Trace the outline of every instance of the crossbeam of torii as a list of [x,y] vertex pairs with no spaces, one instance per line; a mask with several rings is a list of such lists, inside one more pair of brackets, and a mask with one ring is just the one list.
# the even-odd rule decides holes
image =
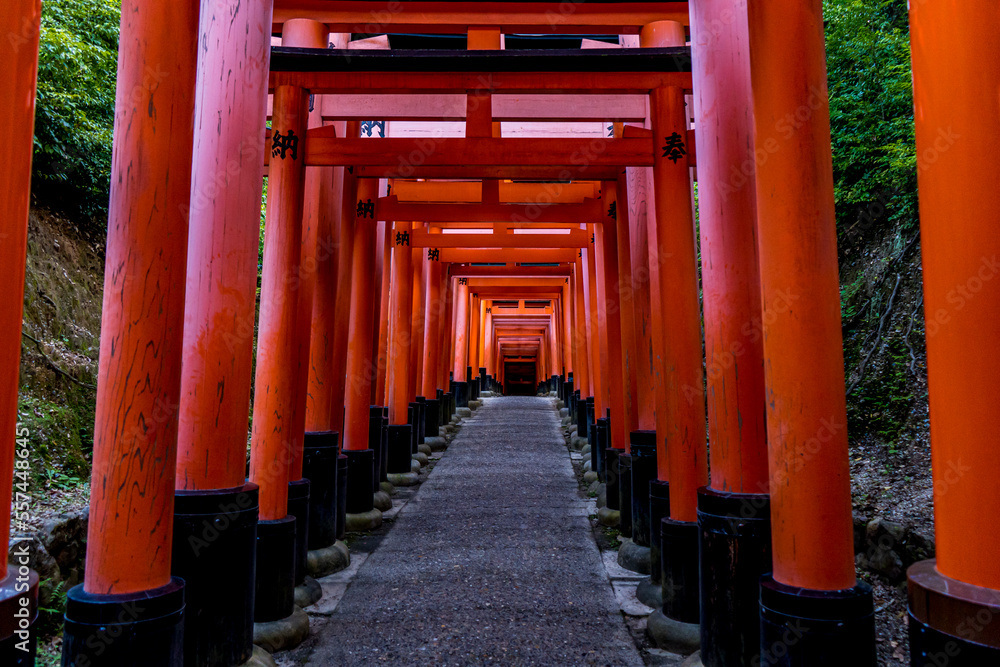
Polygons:
[[282,23],[291,19],[306,18],[326,24],[331,32],[362,34],[389,33],[466,34],[470,26],[494,26],[504,33],[549,34],[638,34],[644,25],[659,21],[674,21],[685,25],[689,24],[688,2],[602,2],[570,3],[553,1],[504,3],[398,2],[347,2],[323,0],[275,0],[273,14],[274,32],[280,34]]

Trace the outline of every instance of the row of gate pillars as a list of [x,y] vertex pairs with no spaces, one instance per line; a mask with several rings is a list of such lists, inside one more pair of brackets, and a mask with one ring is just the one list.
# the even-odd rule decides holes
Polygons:
[[[221,20],[208,21],[190,4],[124,3],[89,535],[85,583],[68,594],[64,665],[204,664],[185,651],[228,651],[217,664],[242,664],[252,623],[288,620],[311,551],[330,549],[351,514],[370,512],[378,483],[412,474],[411,458],[436,417],[445,420],[503,381],[470,367],[468,295],[461,301],[465,325],[451,330],[454,353],[428,362],[444,328],[415,328],[413,254],[391,245],[413,223],[369,223],[353,202],[379,196],[377,180],[355,178],[345,170],[307,170],[286,142],[271,157],[249,469],[245,460],[255,296],[257,219],[271,23],[269,8],[218,4]],[[598,228],[594,254],[582,253],[563,305],[572,325],[562,329],[566,375],[554,374],[538,388],[559,395],[569,409],[635,545],[650,547],[651,574],[662,585],[662,615],[679,632],[698,631],[704,665],[875,665],[872,591],[855,576],[822,12],[819,0],[737,4],[707,0],[690,4],[702,253],[699,285],[688,168],[666,144],[650,169],[628,167],[616,186],[623,195],[648,178],[649,223],[633,225],[636,243]],[[1000,121],[980,92],[1000,90],[1000,64],[987,47],[1000,22],[989,0],[911,4],[911,14],[938,558],[911,568],[909,615],[913,664],[986,665],[1000,657],[1000,576],[994,562],[999,520],[981,509],[1000,492],[1000,454],[992,441],[1000,302],[995,290]],[[0,119],[13,164],[1,193],[3,221],[17,220],[0,256],[23,280],[31,143],[13,129],[32,125],[38,30],[3,45],[16,76],[2,79]],[[11,491],[21,302],[8,299],[0,310],[2,351],[0,493]],[[37,576],[13,566],[0,591],[2,654],[27,665],[15,645],[36,612]],[[631,317],[598,305],[631,245],[646,246],[648,307],[638,298]],[[653,89],[647,128],[657,137],[687,136],[683,89]],[[308,90],[287,84],[274,90],[274,128],[306,137],[311,112]],[[321,23],[293,20],[284,23],[284,45],[325,48],[330,37]],[[664,21],[642,29],[640,46],[684,45],[684,26]],[[321,279],[335,264],[311,255],[334,232],[340,239],[334,279]],[[318,193],[339,191],[340,228],[333,230]],[[38,26],[38,3],[16,0],[15,16]],[[423,354],[408,342],[422,332]],[[217,86],[218,72],[240,73]],[[151,82],[150,67],[169,74]]]

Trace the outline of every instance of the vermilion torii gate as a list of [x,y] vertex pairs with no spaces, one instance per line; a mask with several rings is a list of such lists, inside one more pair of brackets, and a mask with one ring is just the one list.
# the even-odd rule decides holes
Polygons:
[[[346,565],[343,531],[377,525],[394,484],[415,484],[423,447],[441,446],[452,421],[507,384],[507,362],[533,368],[542,391],[554,391],[573,412],[577,441],[591,447],[593,471],[609,483],[608,513],[631,537],[621,558],[647,567],[662,587],[651,626],[674,639],[697,636],[703,665],[875,665],[872,592],[855,574],[821,0],[539,3],[352,2],[309,0],[188,4],[126,0],[123,7],[86,581],[68,593],[63,665],[268,665],[252,644],[281,651],[306,637],[315,577]],[[910,629],[914,664],[985,665],[1000,656],[1000,580],[992,563],[999,532],[978,508],[1000,493],[998,456],[991,440],[1000,298],[992,282],[1000,236],[992,219],[1000,122],[981,94],[1000,87],[1000,59],[989,45],[1000,19],[988,0],[911,3],[939,559],[910,571]],[[0,41],[13,75],[0,79],[0,114],[9,160],[0,182],[0,263],[23,277],[27,215],[39,3],[14,0],[11,38]],[[21,296],[10,290],[0,304],[0,493],[10,493],[18,446],[16,423]],[[32,664],[17,643],[32,639],[37,580],[26,567],[10,567],[0,590],[0,652],[4,664]],[[617,36],[621,48],[507,52],[502,35],[519,33]],[[351,36],[411,33],[468,35],[467,51],[402,51]],[[263,269],[256,322],[257,211],[265,168],[268,180]],[[974,280],[976,297],[954,310],[948,292]],[[692,183],[699,181],[699,238],[693,224]],[[433,131],[436,123],[460,123],[459,136]],[[144,75],[152,65],[170,75],[152,84]],[[569,137],[565,125],[588,126]]]

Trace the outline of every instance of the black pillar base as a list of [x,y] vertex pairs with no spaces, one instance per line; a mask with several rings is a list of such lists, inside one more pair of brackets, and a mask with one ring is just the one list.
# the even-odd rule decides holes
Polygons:
[[608,449],[605,453],[606,479],[606,505],[609,510],[613,510],[620,511],[620,503],[619,480],[620,470],[619,457],[622,451],[613,449]]
[[408,423],[404,425],[389,425],[388,430],[388,466],[387,473],[392,474],[401,474],[411,472],[411,427]]
[[620,452],[618,456],[619,472],[619,510],[620,514],[619,531],[623,537],[632,538],[632,459],[630,454]]
[[596,433],[597,437],[596,446],[592,444],[592,450],[596,455],[596,471],[600,480],[605,481],[607,476],[606,463],[606,455],[608,447],[608,442],[610,434],[609,427],[609,420],[606,418],[599,418],[596,424]]
[[765,494],[740,494],[717,491],[707,486],[698,490],[698,521],[700,536],[701,636],[702,660],[705,667],[724,667],[730,665],[751,665],[759,661],[760,641],[760,607],[759,598],[761,577],[772,570],[769,496]]
[[374,452],[370,449],[364,450],[344,450],[347,458],[346,513],[359,514],[369,512],[374,508],[373,501],[374,490],[372,484],[374,457]]
[[650,546],[650,482],[657,479],[656,432],[648,429],[630,432],[632,465],[631,474],[632,498],[631,520],[632,524],[632,541],[641,546]]
[[248,483],[233,489],[175,492],[175,505],[171,574],[184,580],[186,601],[184,643],[184,664],[216,667],[244,664],[253,652],[253,618],[258,510],[258,486]]
[[662,520],[670,517],[669,482],[655,479],[649,482],[650,494],[650,547],[651,583],[660,586],[662,582],[662,555],[661,524]]
[[425,403],[425,409],[424,434],[425,442],[427,437],[439,437],[440,419],[440,404],[438,399],[427,399]]
[[120,595],[87,594],[82,585],[75,586],[67,594],[63,644],[62,667],[183,667],[184,663],[184,581],[173,576],[167,585],[152,590]]
[[294,609],[295,568],[296,552],[295,548],[296,520],[292,515],[276,520],[263,520],[258,522],[257,535],[257,562],[254,613],[254,622],[268,622],[284,619],[291,615]]
[[374,452],[373,473],[373,490],[378,491],[379,483],[382,479],[383,463],[384,452],[382,446],[383,437],[382,430],[382,406],[370,406],[369,419],[369,426],[368,447]]
[[408,422],[411,427],[410,433],[411,437],[411,455],[418,453],[420,424],[420,404],[416,402],[411,402],[408,406]]
[[337,540],[343,540],[346,533],[346,514],[348,467],[348,457],[342,453],[338,456],[337,465]]
[[462,381],[457,381],[453,383],[454,392],[456,399],[456,406],[460,408],[463,407],[468,407],[468,402],[470,398],[469,383]]
[[455,412],[455,395],[450,391],[444,393],[443,398],[444,402],[442,424],[446,424],[450,422]]
[[935,560],[917,562],[908,569],[909,606],[908,610],[911,663],[914,667],[976,667],[988,665],[1000,665],[1000,595],[997,591],[973,585],[944,576],[937,571]]
[[417,444],[425,444],[425,437],[427,417],[427,410],[426,397],[421,396],[417,396],[414,401],[418,407],[416,427],[417,439]]
[[[858,583],[854,588],[832,591],[820,591],[787,586],[766,575],[760,585],[761,627],[760,665],[767,667],[876,667],[874,608],[871,587],[864,583]],[[912,665],[924,666],[920,661],[912,661]],[[983,666],[991,663],[969,663]],[[959,663],[948,662],[949,667]]]
[[388,407],[384,407],[383,410],[381,441],[382,452],[381,465],[379,473],[379,482],[383,482],[387,481],[389,454],[389,424]]
[[332,545],[336,540],[337,480],[336,476],[339,432],[306,432],[304,440],[303,477],[310,481],[307,546],[309,550],[323,549]]
[[699,558],[698,549],[699,533],[698,524],[693,522],[682,522],[667,518],[661,520],[661,555],[663,610],[664,615],[673,620],[689,624],[698,624],[700,619],[699,602]]
[[481,391],[488,391],[489,389],[487,377],[487,369],[484,367],[479,367],[479,385]]
[[31,559],[30,542],[23,542],[12,551],[12,563],[7,565],[6,576],[0,582],[0,664],[15,667],[34,667],[37,649],[38,627],[38,598],[39,576],[27,566]]
[[308,532],[310,517],[309,507],[310,503],[310,479],[305,478],[288,483],[288,514],[296,518],[295,551],[294,582],[296,586],[302,585],[307,574]]

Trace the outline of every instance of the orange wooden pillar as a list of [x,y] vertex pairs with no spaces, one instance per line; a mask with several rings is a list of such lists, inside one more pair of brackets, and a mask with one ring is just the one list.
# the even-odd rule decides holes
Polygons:
[[[0,536],[7,541],[11,528],[10,500],[18,501],[29,491],[18,476],[22,496],[13,496],[15,471],[29,464],[27,457],[31,434],[17,424],[18,387],[28,222],[30,199],[32,145],[38,55],[39,27],[41,6],[39,0],[15,0],[7,10],[9,25],[20,30],[0,42],[0,54],[5,65],[5,75],[0,80],[0,130],[5,148],[5,163],[0,182],[0,263],[14,288],[6,290],[0,301],[0,498],[5,499],[0,512]],[[37,637],[38,575],[29,569],[31,555],[26,542],[15,548],[0,581],[0,647],[0,663],[13,664],[25,655],[14,644],[24,642],[33,655]],[[27,517],[18,512],[16,516],[18,524]],[[26,627],[20,624],[22,614]]]
[[410,238],[414,225],[409,222],[395,222],[392,239],[392,259],[390,294],[390,330],[387,355],[388,362],[386,395],[389,409],[388,460],[387,466],[390,482],[397,485],[406,483],[409,476],[416,477],[411,473],[412,429],[408,419],[409,402],[411,398],[411,377],[412,369],[410,357],[412,308],[413,304],[413,265]]
[[455,398],[457,407],[467,408],[469,397],[466,375],[468,363],[469,299],[469,291],[466,278],[458,278],[454,297],[455,309],[455,351],[453,369],[453,378],[456,394]]
[[630,219],[629,215],[625,174],[621,174],[616,182],[608,184],[607,188],[614,188],[615,195],[613,207],[609,204],[606,212],[616,232],[618,267],[618,280],[613,287],[618,302],[621,337],[620,351],[623,380],[623,400],[624,404],[623,423],[615,428],[616,438],[620,443],[614,446],[630,451],[630,433],[639,427],[639,395],[641,391],[650,392],[648,387],[640,387],[638,381],[640,361],[635,335],[636,299],[632,268]]
[[[699,199],[711,484],[699,491],[701,573],[702,660],[707,667],[752,664],[760,655],[759,579],[771,569],[767,445],[765,410],[760,276],[758,265],[753,113],[745,4],[737,7],[725,0],[711,0],[692,5],[692,27],[695,124],[698,140]],[[736,12],[737,20],[725,20]]]
[[[653,344],[662,361],[662,379],[657,385],[657,446],[665,447],[669,481],[669,519],[662,521],[660,537],[663,555],[664,613],[669,618],[682,623],[699,623],[697,581],[683,580],[679,575],[698,566],[697,489],[707,483],[705,413],[697,257],[686,141],[687,126],[683,91],[679,88],[657,88],[650,95],[650,120],[655,144],[653,173],[654,219],[650,227],[649,245],[657,250],[657,257],[650,256],[650,263],[658,262],[654,275],[658,283],[658,301],[653,302]],[[647,41],[677,42],[684,29],[671,21],[644,26]],[[640,452],[633,451],[633,485],[640,481]],[[634,529],[639,526],[636,515],[632,517]],[[634,487],[634,497],[645,491]]]
[[[329,430],[342,431],[344,420],[344,406],[348,326],[344,326],[337,314],[349,313],[351,294],[351,273],[352,269],[354,226],[357,203],[358,180],[352,171],[344,169],[343,174],[339,236],[335,306],[333,313],[331,362],[329,367],[330,387],[330,405]],[[345,130],[346,137],[359,137],[359,123],[355,121],[347,124]]]
[[[336,344],[344,338],[337,331],[344,326],[337,307],[345,308],[339,288],[343,267],[345,244],[350,245],[349,240],[342,237],[345,226],[342,219],[345,214],[353,216],[353,207],[348,207],[346,202],[353,201],[356,179],[343,167],[311,167],[306,174],[307,191],[312,193],[310,205],[306,207],[306,224],[313,218],[315,258],[309,277],[312,289],[310,328],[310,347],[308,367],[308,385],[305,407],[305,427],[307,446],[324,444],[336,445],[340,434],[341,424],[336,418],[334,404],[337,399],[338,356]],[[356,123],[335,123],[338,134],[344,135],[351,131],[357,132]],[[313,115],[319,110],[318,102],[314,101]],[[346,224],[349,230],[353,224],[353,220]]]
[[[311,295],[304,295],[302,289],[290,289],[288,277],[298,275],[302,264],[302,251],[305,173],[304,158],[308,117],[308,91],[294,86],[278,86],[273,94],[272,141],[285,146],[285,151],[272,149],[269,172],[262,279],[261,284],[250,465],[250,479],[260,487],[260,522],[258,526],[258,578],[255,618],[258,622],[276,620],[291,616],[293,609],[291,595],[281,593],[291,588],[282,576],[290,558],[292,578],[296,561],[296,515],[289,513],[289,483],[301,478],[301,451],[305,420],[305,400],[301,385],[305,378],[301,365],[306,358],[301,331],[306,322],[305,311],[311,308]],[[297,28],[289,25],[290,33]]]
[[[634,369],[637,413],[635,429],[650,431],[656,428],[654,369],[656,364],[652,340],[652,327],[651,292],[654,287],[650,265],[651,251],[649,246],[648,211],[647,195],[649,191],[648,182],[651,178],[651,169],[644,167],[626,168],[626,173],[618,178],[618,204],[619,228],[627,227],[630,241],[631,275],[630,292],[632,296],[634,347],[636,356]],[[660,467],[661,480],[665,480],[667,473],[665,459]]]
[[[757,165],[757,219],[763,310],[776,316],[764,318],[763,334],[772,526],[773,578],[763,580],[761,589],[762,659],[791,627],[801,626],[803,617],[831,619],[828,632],[805,632],[786,665],[875,664],[871,590],[855,578],[834,201],[822,9],[820,0],[797,1],[779,0],[766,5],[749,4],[749,40],[757,149],[769,150],[767,159]],[[792,115],[798,127],[790,139],[775,133],[776,125]],[[772,46],[778,38],[786,46],[779,51]]]
[[[481,301],[477,293],[472,293],[469,316],[469,342],[468,361],[465,380],[470,380],[471,376],[478,367],[479,361],[479,342]],[[470,397],[474,396],[471,385],[470,386]]]
[[[623,312],[619,263],[619,236],[615,217],[617,208],[616,183],[609,181],[602,184],[605,213],[604,223],[596,226],[596,249],[603,266],[603,284],[599,289],[605,308],[606,331],[608,360],[608,378],[611,415],[611,425],[608,445],[617,449],[625,449],[631,429],[633,405],[626,403],[626,396],[632,396],[625,386],[631,384],[624,371],[628,354],[625,349],[622,321],[627,318]],[[627,315],[631,319],[631,310]]]
[[[413,279],[412,286],[412,310],[410,343],[411,385],[410,393],[411,398],[420,395],[422,387],[424,324],[425,291],[427,280],[426,248],[412,248]],[[414,229],[425,228],[425,223],[414,223]]]
[[[193,3],[123,3],[117,83],[117,108],[114,138],[91,491],[85,583],[70,590],[63,648],[64,664],[116,665],[120,664],[181,665],[184,581],[170,576],[178,411],[180,390],[188,227],[185,203],[190,199],[197,52],[195,39],[177,40],[177,35],[194,36],[198,29],[198,6]],[[93,641],[98,630],[118,638],[111,644]],[[170,75],[153,81],[148,74],[151,68]]]
[[346,510],[352,529],[372,529],[382,524],[382,513],[374,507],[376,452],[369,447],[370,399],[373,376],[372,358],[373,314],[376,303],[373,278],[375,259],[375,237],[377,230],[374,211],[362,205],[378,198],[379,181],[375,179],[359,179],[352,246],[351,299],[346,366],[344,439],[343,448],[348,460]]
[[[996,343],[1000,318],[1000,289],[998,285],[1000,238],[996,222],[999,130],[994,100],[1000,85],[1000,60],[989,44],[1000,23],[995,3],[978,0],[967,2],[911,3],[910,10],[922,250],[937,559],[914,564],[909,571],[909,614],[911,654],[916,660],[962,666],[996,664],[1000,658],[1000,574],[995,566],[1000,528],[996,513],[987,509],[1000,495],[1000,453],[990,435],[999,413],[994,380],[1000,364]],[[993,97],[984,105],[984,93]]]
[[[200,665],[218,655],[233,665],[247,661],[252,653],[252,626],[244,609],[253,603],[258,503],[258,486],[246,482],[246,449],[253,357],[259,229],[244,222],[258,218],[260,209],[268,66],[270,51],[270,7],[234,2],[206,5],[200,24],[203,49],[198,62],[198,86],[195,101],[195,129],[190,201],[183,359],[180,395],[172,573],[186,581],[185,599],[188,617],[201,619],[185,628],[185,662]],[[229,528],[208,544],[203,541],[205,515],[227,513],[226,508],[236,508],[229,513]]]
[[377,369],[374,403],[378,406],[387,407],[386,381],[388,365],[388,351],[390,300],[390,279],[392,260],[392,239],[393,229],[390,221],[378,221],[378,227],[380,231],[378,245],[381,250],[381,291],[378,307],[379,315]]
[[[496,334],[493,330],[493,300],[486,301],[486,319],[484,320],[483,331],[485,342],[484,348],[486,352],[486,357],[483,361],[483,364],[486,368],[486,373],[494,378],[497,376],[496,365],[496,351],[493,349],[496,344]],[[494,389],[490,386],[490,390]]]

